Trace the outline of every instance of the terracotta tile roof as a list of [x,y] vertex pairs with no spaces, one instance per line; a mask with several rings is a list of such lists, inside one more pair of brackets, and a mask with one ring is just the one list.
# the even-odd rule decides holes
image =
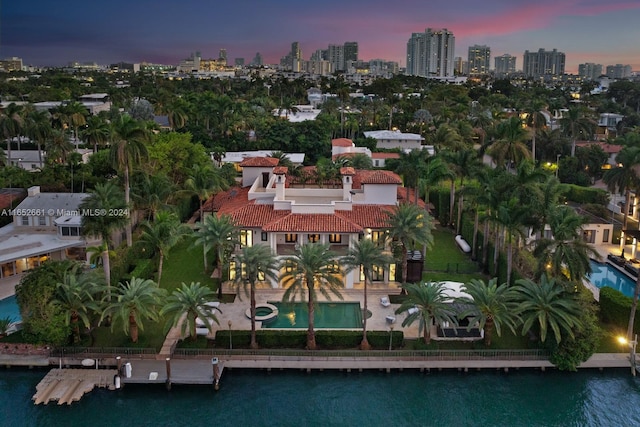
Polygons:
[[277,166],[273,169],[273,173],[277,175],[286,175],[288,171],[288,167],[284,166]]
[[386,228],[388,225],[388,213],[392,211],[394,207],[389,205],[354,205],[351,211],[336,211],[336,215],[341,217],[363,228]]
[[340,168],[340,174],[343,175],[350,175],[352,176],[356,174],[356,172],[354,168],[352,167],[344,167]]
[[623,146],[614,144],[603,143],[592,141],[581,141],[576,143],[576,147],[587,147],[591,145],[598,145],[605,153],[610,154],[614,154],[618,153],[622,150]]
[[362,227],[344,218],[334,214],[290,214],[280,219],[275,221],[263,227],[263,231],[274,232],[292,232],[315,233],[327,233],[331,232],[340,233],[358,233],[362,231]]
[[262,228],[291,214],[289,210],[274,210],[273,205],[260,204],[250,203],[231,212],[229,212],[235,223],[244,227],[255,228]]
[[248,194],[250,187],[240,188],[242,187],[233,187],[226,191],[217,193],[203,204],[203,212],[213,212],[228,213],[233,210],[245,205],[249,203],[248,198]]
[[[415,192],[413,188],[398,187],[397,192],[397,198],[400,203],[414,203]],[[424,201],[420,198],[418,198],[418,206],[424,209],[426,205]]]
[[361,188],[361,184],[394,184],[401,185],[402,181],[400,177],[395,173],[390,171],[382,170],[357,170],[354,177],[354,181],[353,188]]
[[278,165],[279,159],[271,157],[250,157],[244,159],[240,164],[241,167],[274,167]]
[[345,138],[338,138],[336,139],[332,139],[331,144],[332,142],[332,146],[337,147],[350,147],[354,146],[352,140]]

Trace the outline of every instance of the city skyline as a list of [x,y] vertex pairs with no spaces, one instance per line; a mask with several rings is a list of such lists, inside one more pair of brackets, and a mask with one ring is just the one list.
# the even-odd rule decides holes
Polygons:
[[257,52],[261,53],[266,64],[275,64],[289,52],[292,41],[299,42],[305,60],[317,49],[326,49],[328,45],[356,41],[359,45],[359,58],[366,60],[380,58],[406,65],[406,45],[413,32],[422,32],[427,28],[446,28],[455,34],[455,56],[466,57],[468,47],[476,44],[490,46],[492,58],[507,53],[518,57],[517,68],[521,69],[524,50],[553,49],[566,53],[566,72],[577,73],[578,64],[590,62],[604,65],[629,64],[633,70],[640,70],[640,46],[633,41],[640,39],[640,29],[635,24],[640,16],[640,2],[616,0],[606,4],[593,0],[540,0],[533,4],[499,0],[483,1],[481,9],[474,0],[462,0],[457,2],[433,1],[427,5],[417,0],[402,0],[391,3],[380,0],[323,1],[308,4],[286,0],[273,4],[251,0],[211,4],[190,0],[174,3],[163,0],[128,2],[117,0],[103,3],[69,0],[62,5],[41,0],[23,2],[5,2],[0,12],[0,57],[19,56],[27,65],[58,66],[74,61],[108,64],[122,61],[175,64],[197,50],[206,58],[217,58],[220,49],[226,49],[230,63],[240,56],[248,63]]

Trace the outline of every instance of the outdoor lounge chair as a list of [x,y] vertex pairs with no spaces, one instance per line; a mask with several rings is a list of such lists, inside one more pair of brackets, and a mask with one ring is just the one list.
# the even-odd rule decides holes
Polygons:
[[389,315],[387,315],[386,318],[386,323],[389,324],[394,324],[396,320],[395,316]]
[[380,298],[380,304],[384,307],[389,307],[391,304],[389,298],[386,296]]
[[407,314],[410,315],[417,313],[420,310],[416,307],[413,307],[407,310]]

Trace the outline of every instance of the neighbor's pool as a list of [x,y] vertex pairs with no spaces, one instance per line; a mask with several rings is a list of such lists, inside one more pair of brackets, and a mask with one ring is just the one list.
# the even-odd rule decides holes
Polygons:
[[22,320],[21,317],[18,304],[17,303],[15,295],[0,300],[0,319],[8,317],[14,322],[19,322]]
[[[362,328],[362,311],[359,302],[323,302],[317,303],[314,313],[315,328]],[[276,318],[262,325],[263,328],[308,328],[308,312],[306,303],[292,303],[272,302],[268,302],[278,307],[279,314]]]
[[589,277],[589,281],[599,288],[607,286],[617,290],[629,297],[633,297],[635,285],[635,282],[623,273],[611,266],[605,263],[604,264],[593,261],[590,261],[592,272]]

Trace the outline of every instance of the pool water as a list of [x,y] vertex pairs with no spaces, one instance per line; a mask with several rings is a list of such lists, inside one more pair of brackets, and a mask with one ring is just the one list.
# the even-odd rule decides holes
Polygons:
[[15,295],[0,300],[0,320],[8,317],[14,322],[21,322],[21,317],[18,304],[17,303]]
[[[314,314],[315,328],[321,329],[338,328],[362,328],[362,310],[359,302],[322,302],[316,304]],[[279,311],[278,317],[267,323],[263,323],[262,328],[268,328],[284,329],[293,328],[308,328],[308,316],[307,303],[296,303],[268,302],[278,307]]]
[[635,282],[623,273],[608,264],[600,263],[592,260],[590,263],[591,265],[592,272],[589,276],[589,281],[599,288],[607,286],[617,290],[629,297],[633,297],[635,286]]

